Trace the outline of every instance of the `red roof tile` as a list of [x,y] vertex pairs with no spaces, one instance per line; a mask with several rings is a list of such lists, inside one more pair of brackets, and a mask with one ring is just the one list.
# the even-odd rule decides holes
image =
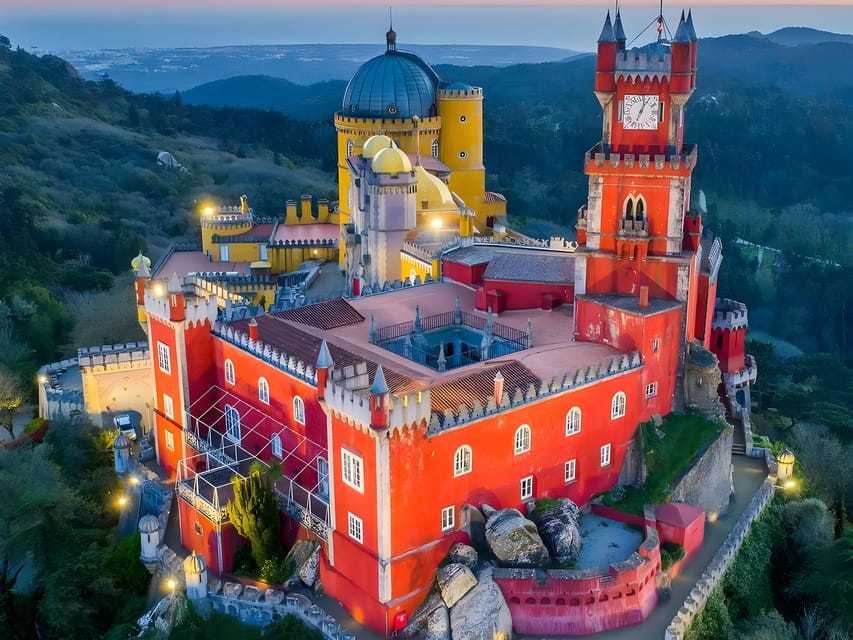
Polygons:
[[272,317],[308,325],[321,329],[327,330],[359,323],[364,321],[364,317],[342,298],[336,298],[331,300],[272,314]]
[[441,414],[448,408],[455,413],[463,402],[470,408],[474,400],[478,400],[484,408],[494,394],[494,377],[499,370],[504,378],[504,391],[512,398],[518,388],[525,394],[530,384],[540,385],[541,381],[532,371],[522,364],[514,360],[506,362],[490,362],[477,372],[440,383],[431,388],[430,395],[432,410]]

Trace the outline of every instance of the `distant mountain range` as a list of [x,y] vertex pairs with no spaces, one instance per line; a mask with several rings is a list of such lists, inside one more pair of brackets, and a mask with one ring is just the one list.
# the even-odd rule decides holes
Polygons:
[[[58,52],[61,56],[72,63],[86,79],[97,80],[106,74],[114,81],[134,92],[158,92],[169,94],[209,82],[246,74],[283,78],[293,83],[306,85],[329,80],[347,80],[362,63],[384,50],[384,43],[372,44],[317,44],[155,49],[133,48]],[[495,66],[563,60],[579,54],[567,49],[526,46],[455,45],[401,45],[401,49],[411,50],[432,64],[452,64],[462,66],[488,65]]]
[[804,27],[786,27],[765,35],[758,32],[752,32],[748,35],[761,38],[762,37],[781,45],[794,47],[798,46],[819,44],[829,42],[840,42],[853,44],[853,35],[828,32]]

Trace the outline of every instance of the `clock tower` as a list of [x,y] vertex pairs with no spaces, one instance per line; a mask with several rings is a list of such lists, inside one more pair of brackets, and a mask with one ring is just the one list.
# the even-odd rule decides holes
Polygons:
[[589,178],[588,203],[579,210],[575,294],[621,294],[639,296],[642,288],[653,298],[676,300],[685,304],[685,338],[692,340],[698,253],[689,232],[694,217],[688,216],[691,176],[697,157],[696,146],[683,143],[684,107],[695,88],[697,40],[691,15],[682,15],[674,37],[664,40],[664,20],[659,16],[658,40],[628,51],[621,17],[618,11],[613,22],[608,12],[598,43],[594,91],[603,111],[601,140],[585,156],[585,172]]

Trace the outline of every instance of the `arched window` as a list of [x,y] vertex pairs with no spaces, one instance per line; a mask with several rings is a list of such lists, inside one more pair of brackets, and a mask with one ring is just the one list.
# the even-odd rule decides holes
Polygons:
[[318,478],[317,482],[319,495],[325,498],[328,498],[329,492],[329,472],[328,461],[322,457],[318,457],[317,462],[317,470]]
[[293,417],[294,421],[301,424],[305,424],[305,408],[303,400],[299,396],[295,396],[293,400]]
[[433,138],[431,147],[432,155],[435,159],[439,157],[439,142],[437,138]]
[[281,437],[277,434],[273,434],[271,441],[271,445],[272,455],[280,459],[283,457],[282,444]]
[[241,439],[241,420],[240,415],[236,408],[230,405],[225,405],[224,411],[225,419],[226,437],[235,442],[239,443]]
[[623,417],[625,415],[626,407],[626,396],[624,392],[619,391],[613,396],[611,404],[611,419],[615,419]]
[[635,219],[638,221],[643,221],[646,207],[644,198],[642,196],[638,196],[636,202],[636,208]]
[[258,397],[260,401],[268,405],[270,400],[269,395],[269,386],[267,380],[262,377],[258,379]]
[[515,431],[514,442],[514,451],[516,455],[529,451],[531,446],[531,434],[530,427],[526,424],[521,426]]
[[582,414],[579,407],[574,407],[567,413],[566,420],[566,435],[569,436],[580,432],[581,428],[581,422]]
[[626,201],[625,206],[625,218],[628,220],[634,220],[634,198],[629,196]]
[[349,157],[353,155],[354,151],[354,144],[353,140],[349,139],[347,140],[346,153],[347,157]]
[[231,384],[235,384],[235,371],[233,362],[229,359],[226,359],[224,363],[224,371],[225,379],[226,383]]
[[471,447],[467,445],[463,445],[457,449],[454,458],[454,476],[459,476],[471,472],[472,466],[472,451]]

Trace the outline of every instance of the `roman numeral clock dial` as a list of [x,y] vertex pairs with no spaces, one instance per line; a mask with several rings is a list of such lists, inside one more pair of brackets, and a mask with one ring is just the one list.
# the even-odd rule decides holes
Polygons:
[[658,128],[660,107],[658,95],[643,95],[627,94],[624,98],[623,121],[623,128],[627,130],[654,130]]

